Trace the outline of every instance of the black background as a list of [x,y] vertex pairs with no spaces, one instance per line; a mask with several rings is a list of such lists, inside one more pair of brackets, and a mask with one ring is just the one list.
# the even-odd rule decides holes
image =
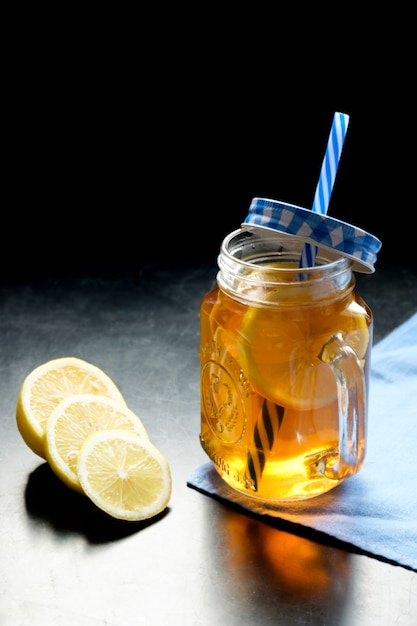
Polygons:
[[6,61],[7,77],[5,126],[10,138],[5,151],[3,210],[3,278],[73,271],[135,268],[148,259],[170,264],[215,260],[222,237],[242,223],[254,195],[311,207],[334,111],[349,113],[350,124],[328,213],[372,232],[384,242],[377,262],[415,264],[415,233],[413,228],[415,204],[414,175],[415,102],[411,13],[378,5],[378,12],[292,3],[291,8],[275,3],[197,3],[172,1],[145,3],[129,10],[111,5],[87,11],[64,9],[20,11],[5,19],[9,33]]

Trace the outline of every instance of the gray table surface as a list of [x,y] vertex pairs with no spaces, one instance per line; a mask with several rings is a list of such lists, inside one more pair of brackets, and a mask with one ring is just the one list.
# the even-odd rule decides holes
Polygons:
[[[199,301],[215,281],[215,266],[168,268],[149,263],[142,267],[119,273],[79,274],[0,284],[0,423],[1,430],[0,543],[0,625],[5,626],[72,625],[85,626],[185,626],[238,625],[409,626],[417,624],[417,573],[352,551],[332,542],[326,544],[313,533],[297,534],[287,527],[274,528],[187,487],[187,478],[206,458],[199,444]],[[141,417],[152,440],[169,460],[173,479],[172,497],[166,513],[146,523],[124,523],[108,518],[81,496],[69,491],[54,476],[46,463],[27,449],[15,426],[15,407],[20,385],[32,368],[49,359],[72,354],[97,364],[116,381],[131,409]],[[384,266],[371,276],[358,276],[358,290],[375,312],[375,343],[417,310],[417,270],[405,267]]]

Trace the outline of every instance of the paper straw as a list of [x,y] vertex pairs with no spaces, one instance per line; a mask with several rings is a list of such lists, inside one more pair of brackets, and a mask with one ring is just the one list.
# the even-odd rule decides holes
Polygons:
[[[251,487],[254,491],[258,491],[265,464],[281,425],[284,418],[285,408],[265,399],[263,406],[262,413],[256,422],[251,445],[248,451],[246,468]],[[346,134],[349,121],[349,116],[343,113],[335,112],[326,150],[321,169],[320,175],[313,202],[312,211],[326,215]],[[317,250],[317,246],[305,243],[300,260],[300,267],[305,268],[314,266]]]
[[[321,214],[326,214],[327,212],[334,183],[350,118],[347,114],[335,112],[325,154],[313,202],[312,211]],[[317,250],[317,246],[305,242],[300,261],[300,267],[314,267]]]
[[284,408],[270,401],[264,399],[262,410],[262,414],[256,423],[253,435],[252,444],[247,453],[247,477],[249,490],[258,491],[264,467],[267,460],[267,456],[273,446],[276,437],[281,426],[284,415]]

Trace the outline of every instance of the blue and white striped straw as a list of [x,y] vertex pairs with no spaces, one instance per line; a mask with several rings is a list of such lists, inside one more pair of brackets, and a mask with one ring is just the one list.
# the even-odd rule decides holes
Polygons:
[[[347,114],[335,112],[326,150],[322,165],[318,183],[313,202],[312,211],[321,214],[326,214],[327,212],[341,154],[350,118]],[[308,243],[305,243],[300,261],[300,267],[304,268],[314,266],[317,251],[317,247]]]

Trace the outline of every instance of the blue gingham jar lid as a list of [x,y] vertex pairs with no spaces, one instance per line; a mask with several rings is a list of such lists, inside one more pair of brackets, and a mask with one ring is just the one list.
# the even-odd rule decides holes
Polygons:
[[275,200],[255,197],[251,202],[248,214],[241,227],[249,226],[249,225],[276,231],[292,236],[296,236],[305,242],[338,252],[353,260],[353,270],[364,273],[373,273],[375,269],[376,256],[382,245],[378,238],[363,230],[338,219],[304,208]]

